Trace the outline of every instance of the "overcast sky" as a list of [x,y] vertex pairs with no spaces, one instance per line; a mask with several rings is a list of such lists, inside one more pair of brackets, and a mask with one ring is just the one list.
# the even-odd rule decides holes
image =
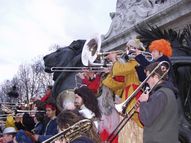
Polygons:
[[50,52],[50,46],[57,44],[62,46],[69,45],[73,40],[80,39],[86,39],[96,33],[105,34],[108,32],[111,21],[109,14],[111,12],[115,12],[116,0],[0,0],[0,84],[7,79],[11,80],[18,70],[18,66],[22,64],[29,63],[36,57],[44,55]]

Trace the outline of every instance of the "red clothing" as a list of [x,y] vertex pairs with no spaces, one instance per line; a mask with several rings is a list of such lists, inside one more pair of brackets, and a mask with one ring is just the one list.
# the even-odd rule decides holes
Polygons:
[[93,91],[93,92],[97,94],[97,93],[99,89],[101,77],[99,75],[95,75],[97,76],[92,80],[90,80],[87,78],[83,79],[82,82],[82,83],[87,85],[87,87]]
[[115,76],[112,78],[116,81],[121,82],[125,82],[125,76]]
[[[128,97],[128,92],[131,85],[135,91],[136,89],[139,85],[133,84],[132,84],[130,85],[125,88],[126,92],[125,98],[127,99]],[[136,101],[137,101],[142,93],[142,91],[139,91],[136,95],[136,97],[135,95]]]
[[[100,134],[101,139],[103,142],[106,141],[109,136],[109,133],[104,129]],[[118,143],[118,136],[116,136],[114,140],[113,139],[112,143]]]
[[44,102],[51,96],[51,92],[49,92],[43,96],[40,101],[43,102]]

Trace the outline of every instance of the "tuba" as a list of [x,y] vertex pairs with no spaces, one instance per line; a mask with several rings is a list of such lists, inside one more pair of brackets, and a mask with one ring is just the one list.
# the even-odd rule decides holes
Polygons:
[[85,133],[85,132],[89,131],[92,126],[92,123],[90,119],[83,119],[71,126],[57,134],[42,142],[43,143],[52,143],[57,140],[61,140],[64,139],[67,141],[65,142],[70,142],[76,139],[81,136],[81,133]]

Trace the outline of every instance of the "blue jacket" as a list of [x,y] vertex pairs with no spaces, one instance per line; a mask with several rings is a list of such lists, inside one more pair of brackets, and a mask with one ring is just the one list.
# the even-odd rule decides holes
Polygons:
[[54,119],[49,121],[47,125],[46,124],[46,128],[43,135],[40,135],[38,141],[41,142],[49,138],[58,133],[57,122],[56,118]]
[[86,137],[80,137],[71,142],[72,143],[94,143],[92,140]]

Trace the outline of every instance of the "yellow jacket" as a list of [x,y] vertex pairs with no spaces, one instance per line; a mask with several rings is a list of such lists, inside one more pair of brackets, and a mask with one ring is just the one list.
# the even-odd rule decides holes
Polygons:
[[[125,101],[126,98],[131,95],[134,90],[133,86],[136,85],[138,86],[140,83],[135,67],[139,64],[134,60],[130,60],[126,63],[121,63],[118,61],[113,64],[112,71],[102,82],[103,84],[112,90],[115,94],[120,95],[122,94],[119,94],[122,89],[123,92],[121,98],[122,98],[122,102]],[[127,111],[128,113],[130,109],[135,105],[136,101],[135,97],[128,105],[126,113]],[[124,76],[124,82],[121,82],[115,81],[113,77],[115,77],[116,76]],[[141,127],[141,125],[138,118],[138,114],[134,114],[133,118]]]

